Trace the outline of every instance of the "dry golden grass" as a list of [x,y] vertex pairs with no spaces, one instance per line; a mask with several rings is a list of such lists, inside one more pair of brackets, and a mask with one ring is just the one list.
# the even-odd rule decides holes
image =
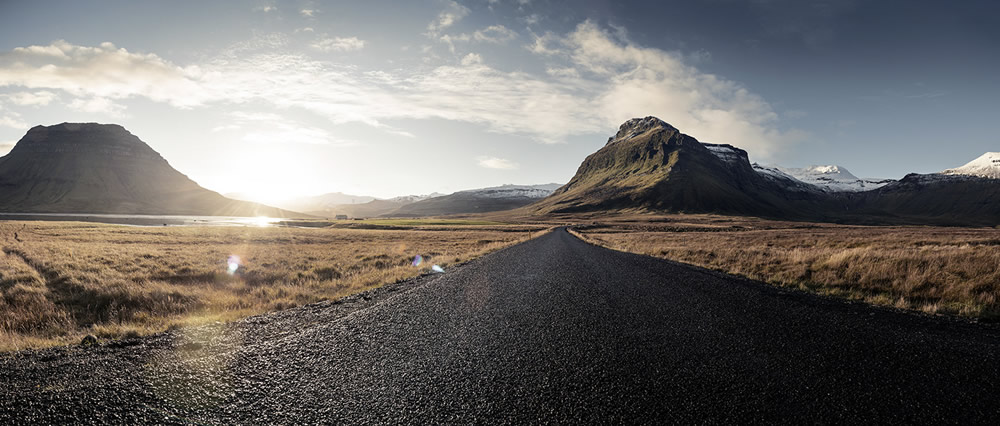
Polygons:
[[988,228],[896,227],[871,227],[794,223],[710,216],[679,216],[611,221],[580,229],[585,238],[596,244],[619,250],[661,257],[784,286],[924,312],[951,314],[994,320],[1000,319],[1000,230]]
[[[409,229],[378,230],[233,227],[182,227],[144,228],[96,224],[48,222],[0,222],[0,351],[78,342],[87,333],[104,339],[155,333],[173,326],[232,320],[259,313],[336,298],[424,273],[433,263],[446,267],[538,235],[545,227],[506,225],[476,226],[414,226]],[[228,256],[237,254],[243,262],[235,274],[228,274]],[[418,253],[426,259],[419,268],[410,264]]]

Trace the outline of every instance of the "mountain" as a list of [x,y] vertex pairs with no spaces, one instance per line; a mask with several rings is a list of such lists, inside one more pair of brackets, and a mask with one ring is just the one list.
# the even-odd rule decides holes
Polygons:
[[507,185],[462,191],[447,195],[438,193],[402,196],[383,200],[378,199],[363,203],[334,205],[321,210],[307,210],[308,213],[332,218],[337,215],[346,215],[350,217],[415,217],[470,213],[488,212],[512,209],[526,205],[548,196],[560,184],[545,184],[543,185]]
[[294,217],[299,214],[259,204],[228,199],[217,193],[203,188],[173,168],[153,149],[119,125],[90,123],[64,123],[51,126],[37,126],[29,130],[6,156],[0,157],[0,211],[24,213],[95,213],[126,214]]
[[491,212],[514,209],[530,204],[548,196],[561,185],[555,183],[539,185],[507,185],[463,191],[443,196],[435,197],[403,205],[394,211],[383,215],[393,217],[405,217],[436,216],[454,214]]
[[318,206],[314,209],[302,209],[310,214],[331,218],[340,215],[345,215],[352,218],[357,218],[380,217],[391,213],[408,204],[445,195],[436,192],[431,194],[399,196],[388,199],[376,199],[373,197],[355,197],[350,200],[355,201],[367,198],[366,202],[356,203],[351,203],[329,204]]
[[621,125],[617,134],[609,138],[605,146],[585,159],[572,179],[548,197],[528,207],[538,213],[565,213],[622,209],[679,212],[705,212],[780,217],[813,217],[822,211],[821,203],[826,199],[821,189],[786,177],[762,174],[754,170],[745,151],[726,144],[704,144],[655,117],[631,119]]
[[949,175],[961,175],[972,176],[995,179],[1000,179],[1000,152],[987,152],[976,159],[960,167],[943,171],[942,174]]
[[849,207],[856,213],[876,217],[886,218],[898,222],[928,223],[948,225],[976,225],[997,226],[1000,222],[1000,153],[988,152],[963,166],[931,174],[909,174],[897,182],[893,182],[878,189],[857,194],[848,198]]
[[974,225],[995,226],[1000,225],[1000,180],[975,176],[940,174],[913,174],[907,175],[902,179],[875,190],[846,196],[848,207],[856,215],[878,218],[883,222],[949,225]]
[[521,211],[531,214],[550,214],[611,211],[710,213],[759,216],[768,218],[868,224],[1000,225],[1000,180],[989,178],[1000,161],[989,153],[965,166],[939,174],[925,175],[911,174],[898,181],[859,179],[840,166],[816,166],[804,169],[789,169],[751,164],[745,151],[731,145],[703,143],[654,117],[632,119],[624,123],[602,148],[585,159],[571,180],[548,197],[526,207]]
[[428,199],[442,196],[447,195],[442,193],[434,192],[435,193],[420,195],[413,195],[399,196],[391,198],[385,201],[395,202],[403,204],[407,204],[425,200]]
[[[345,205],[361,204],[376,200],[376,198],[371,196],[363,196],[346,194],[338,192],[311,196],[301,197],[285,200],[275,201],[270,203],[277,207],[293,211],[306,212],[318,212],[327,210],[336,206]],[[236,193],[227,193],[225,196],[232,199],[248,201],[262,201],[256,199],[252,194]]]
[[[800,181],[816,186],[827,192],[859,192],[879,188],[896,180],[889,179],[858,178],[842,166],[832,165],[814,165],[806,168],[786,168],[774,166],[766,169],[774,169]],[[755,163],[754,168],[760,172],[766,167],[760,166]]]

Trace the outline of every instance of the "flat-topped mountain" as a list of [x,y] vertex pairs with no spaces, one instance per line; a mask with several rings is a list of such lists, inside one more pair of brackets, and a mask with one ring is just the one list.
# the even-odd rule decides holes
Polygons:
[[29,130],[8,154],[0,158],[0,211],[24,213],[96,213],[127,214],[291,217],[299,214],[255,203],[232,200],[202,187],[170,166],[168,162],[148,145],[119,125],[90,123],[64,123],[51,126],[37,126]]

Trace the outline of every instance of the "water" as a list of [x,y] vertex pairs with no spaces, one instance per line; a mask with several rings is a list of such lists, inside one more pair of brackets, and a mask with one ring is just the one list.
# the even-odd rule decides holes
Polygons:
[[0,213],[0,220],[32,220],[55,221],[77,221],[140,226],[253,226],[262,227],[283,225],[285,219],[265,217],[240,217],[206,216],[164,215],[101,214],[73,213]]

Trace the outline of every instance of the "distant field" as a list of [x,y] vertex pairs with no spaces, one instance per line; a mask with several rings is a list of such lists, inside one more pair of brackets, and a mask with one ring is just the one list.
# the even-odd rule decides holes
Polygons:
[[1000,321],[1000,230],[989,228],[901,227],[868,227],[769,221],[708,216],[675,216],[621,220],[594,221],[593,226],[580,229],[585,238],[594,243],[619,250],[655,256],[739,275],[783,286],[930,313],[954,314]]
[[[88,333],[105,339],[153,333],[173,326],[232,320],[246,316],[343,296],[424,273],[434,264],[446,267],[541,234],[544,226],[482,225],[465,222],[392,221],[394,226],[412,228],[385,230],[230,227],[165,227],[147,228],[67,222],[0,222],[0,351],[76,342]],[[230,261],[239,257],[238,265],[230,275]],[[412,266],[415,254],[425,260],[418,266]],[[419,225],[433,225],[432,231]]]
[[[430,218],[426,219],[368,219],[353,221],[367,224],[397,226],[488,226],[505,225],[501,222],[485,220],[459,219],[439,219]],[[349,220],[347,221],[337,221],[340,222],[353,222]]]

